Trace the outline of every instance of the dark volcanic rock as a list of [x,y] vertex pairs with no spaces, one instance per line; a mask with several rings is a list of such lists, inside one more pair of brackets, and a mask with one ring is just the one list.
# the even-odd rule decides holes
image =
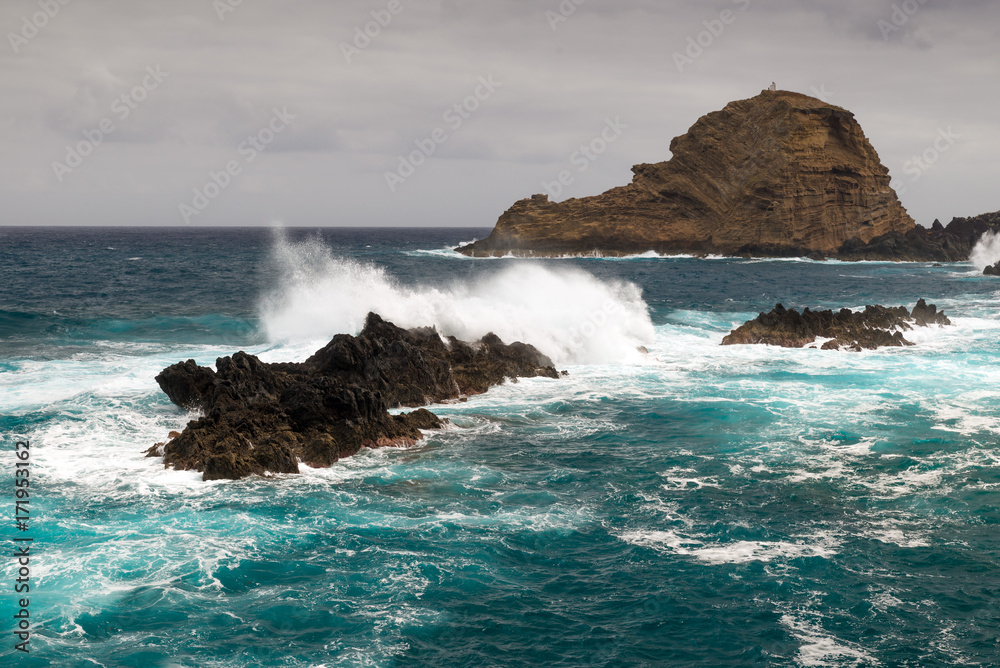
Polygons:
[[193,359],[170,367],[159,374],[156,379],[160,387],[173,403],[186,408],[196,408],[201,405],[202,397],[212,390],[216,377],[215,372],[210,369],[198,366]]
[[996,265],[989,266],[984,269],[984,275],[991,276],[1000,276],[1000,261]]
[[839,259],[852,261],[863,260],[917,261],[924,262],[958,262],[968,260],[972,250],[985,232],[1000,232],[1000,211],[971,218],[955,218],[946,227],[936,220],[931,228],[917,226],[903,233],[897,231],[881,235],[865,243],[857,239],[848,240],[836,254]]
[[203,472],[204,480],[235,479],[268,473],[298,473],[299,460],[313,467],[328,466],[367,447],[414,444],[421,436],[420,430],[439,428],[443,423],[427,409],[393,416],[386,409],[399,406],[413,407],[485,392],[488,387],[521,377],[559,377],[550,360],[534,348],[522,343],[505,344],[492,333],[471,345],[451,338],[444,342],[434,329],[403,330],[371,313],[360,336],[339,335],[304,363],[267,364],[243,352],[217,360],[216,371],[197,365],[193,360],[173,365],[157,375],[157,383],[175,404],[204,413],[175,438],[148,450],[148,456],[163,456],[166,467]]
[[911,330],[913,326],[950,325],[950,320],[934,306],[920,299],[911,313],[904,307],[887,308],[882,306],[867,306],[863,312],[855,312],[848,309],[819,311],[812,311],[807,308],[801,313],[793,309],[789,310],[778,304],[770,313],[762,313],[755,319],[747,322],[724,338],[722,345],[761,344],[800,348],[815,342],[817,338],[831,339],[821,347],[826,350],[845,348],[857,351],[888,346],[901,346],[914,345],[903,337],[902,331]]

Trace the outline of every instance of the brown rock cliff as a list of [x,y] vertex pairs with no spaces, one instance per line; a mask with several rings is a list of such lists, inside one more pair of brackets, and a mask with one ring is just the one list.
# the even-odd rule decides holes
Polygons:
[[673,139],[670,148],[673,156],[668,162],[636,165],[632,183],[597,196],[552,203],[545,194],[519,201],[502,215],[488,238],[458,249],[469,256],[552,255],[596,252],[615,254],[648,251],[772,255],[836,253],[849,239],[862,244],[887,233],[905,233],[915,226],[890,186],[888,172],[851,112],[805,95],[784,91],[765,91],[752,99],[737,101],[698,120],[685,135]]

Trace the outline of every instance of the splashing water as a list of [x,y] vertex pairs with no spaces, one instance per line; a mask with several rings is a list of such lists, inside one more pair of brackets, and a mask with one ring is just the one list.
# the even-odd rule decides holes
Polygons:
[[979,271],[983,271],[986,267],[991,266],[1000,261],[1000,233],[990,231],[986,231],[974,247],[970,256],[970,261]]
[[271,254],[279,270],[279,285],[263,299],[259,315],[271,342],[292,343],[324,342],[337,333],[358,334],[370,310],[402,327],[434,326],[444,335],[475,341],[491,331],[507,342],[522,341],[534,345],[558,364],[598,364],[637,361],[640,357],[637,347],[651,343],[655,333],[640,287],[624,281],[604,281],[575,267],[554,269],[535,263],[517,264],[470,281],[454,282],[441,286],[403,286],[381,267],[336,256],[319,241],[291,242],[278,233]]

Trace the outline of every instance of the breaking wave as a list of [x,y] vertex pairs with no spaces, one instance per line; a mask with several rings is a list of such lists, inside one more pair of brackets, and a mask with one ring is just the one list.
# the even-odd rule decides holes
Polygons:
[[970,262],[981,272],[987,267],[995,264],[1000,261],[1000,234],[990,231],[986,231],[974,247],[970,256]]
[[552,268],[527,261],[470,279],[456,280],[436,285],[405,286],[381,267],[336,256],[329,247],[316,240],[293,242],[278,234],[271,253],[279,273],[278,285],[261,300],[260,317],[267,336],[274,343],[302,343],[324,341],[338,333],[359,334],[368,313],[373,311],[402,327],[433,326],[444,335],[473,341],[492,331],[507,342],[522,341],[534,345],[558,364],[599,364],[635,361],[641,356],[637,348],[653,341],[654,329],[641,289],[631,282],[602,280],[575,267]]

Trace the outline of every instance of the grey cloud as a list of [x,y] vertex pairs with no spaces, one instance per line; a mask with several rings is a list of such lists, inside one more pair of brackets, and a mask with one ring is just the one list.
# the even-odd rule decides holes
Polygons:
[[[265,126],[273,108],[287,106],[297,117],[228,190],[225,203],[209,208],[197,224],[265,224],[261,210],[289,224],[492,224],[505,205],[538,191],[579,145],[595,136],[605,118],[621,116],[630,127],[568,195],[626,183],[632,163],[667,159],[669,141],[705,113],[758,92],[773,80],[791,90],[832,92],[831,101],[854,110],[894,177],[906,179],[906,162],[925,149],[940,127],[953,126],[964,138],[917,182],[909,183],[903,201],[920,222],[999,209],[994,193],[1000,137],[996,122],[1000,4],[983,0],[946,4],[930,0],[886,39],[877,22],[890,19],[899,0],[756,0],[693,2],[587,0],[553,30],[545,12],[559,12],[560,0],[402,0],[403,10],[347,63],[341,47],[388,7],[389,0],[245,0],[220,20],[209,1],[74,0],[15,55],[6,38],[0,45],[0,130],[6,139],[0,170],[0,224],[48,223],[177,224],[176,205],[234,154],[241,141]],[[395,195],[387,189],[383,174],[443,122],[442,113],[474,91],[478,77],[493,74],[503,84]],[[58,181],[51,165],[107,115],[114,100],[140,81],[145,67],[159,65],[171,74],[70,177]],[[726,8],[738,16],[685,71],[679,73],[673,57]],[[13,0],[0,6],[0,35],[15,31],[37,5],[29,0]]]

